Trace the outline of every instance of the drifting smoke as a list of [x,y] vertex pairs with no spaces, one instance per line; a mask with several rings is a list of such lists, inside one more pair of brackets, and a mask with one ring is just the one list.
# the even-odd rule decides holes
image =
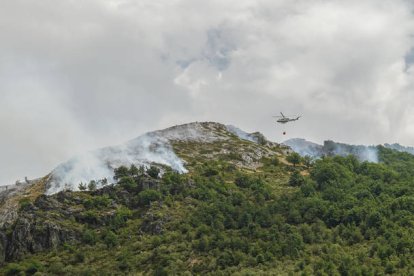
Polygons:
[[374,146],[354,145],[350,145],[341,143],[337,143],[332,141],[324,141],[323,150],[326,155],[337,155],[342,156],[353,155],[357,157],[361,161],[366,161],[371,162],[378,163],[378,149]]
[[301,155],[302,156],[310,156],[316,158],[320,158],[323,154],[323,146],[300,138],[293,138],[295,139],[290,139],[282,143],[290,147],[294,151]]
[[401,152],[406,152],[414,155],[414,147],[404,146],[401,145],[397,143],[391,144],[386,143],[386,144],[383,145],[384,147],[395,150]]
[[296,152],[303,156],[307,155],[316,158],[320,158],[327,155],[329,156],[336,155],[342,156],[353,155],[357,157],[361,161],[365,161],[377,163],[378,161],[378,151],[375,146],[351,145],[341,143],[337,143],[332,141],[324,141],[323,145],[315,144],[317,143],[310,142],[304,139],[291,139],[284,142],[284,144],[292,148]]
[[[174,152],[169,142],[166,138],[153,134],[145,134],[123,145],[105,148],[80,155],[58,166],[52,173],[51,179],[48,187],[47,194],[54,194],[64,189],[77,190],[80,183],[88,183],[92,180],[96,180],[107,179],[109,183],[114,182],[114,169],[121,166],[129,166],[133,164],[137,166],[144,166],[148,167],[151,163],[155,163],[168,166],[180,173],[186,173],[187,171],[184,166],[183,162]],[[102,182],[98,182],[98,189],[102,184]]]
[[194,141],[204,143],[208,143],[229,138],[220,131],[224,129],[223,125],[216,123],[202,123],[197,122],[176,126],[145,134],[122,145],[100,149],[76,157],[58,166],[52,173],[48,186],[47,194],[53,194],[65,189],[78,190],[79,183],[88,183],[92,180],[98,180],[98,189],[103,182],[99,182],[99,180],[106,179],[109,183],[114,182],[114,169],[123,166],[128,166],[132,165],[148,167],[152,162],[170,167],[180,173],[186,173],[187,171],[182,160],[176,155],[171,145],[170,141]]
[[243,140],[251,141],[252,142],[257,143],[257,141],[256,137],[251,134],[248,133],[232,125],[227,125],[226,127],[229,132],[235,135],[239,138]]
[[267,144],[269,142],[263,134],[259,132],[248,133],[236,127],[231,125],[227,125],[226,128],[227,131],[235,135],[240,139],[249,141],[255,143],[263,145]]

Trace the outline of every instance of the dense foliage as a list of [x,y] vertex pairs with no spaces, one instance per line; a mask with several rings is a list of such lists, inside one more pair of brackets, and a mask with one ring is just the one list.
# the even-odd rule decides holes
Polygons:
[[[262,160],[264,165],[255,171],[243,170],[223,161],[207,162],[194,168],[190,174],[181,175],[168,170],[160,177],[160,171],[154,167],[147,171],[142,168],[118,168],[115,172],[118,185],[110,185],[100,190],[76,192],[65,192],[65,200],[81,199],[82,219],[71,220],[81,226],[82,237],[80,241],[68,244],[57,250],[29,256],[17,263],[9,263],[1,272],[10,275],[24,273],[30,275],[36,272],[45,272],[58,275],[81,275],[139,273],[158,275],[183,274],[239,275],[268,274],[340,275],[378,275],[394,273],[408,275],[414,268],[414,156],[379,147],[379,164],[360,162],[354,157],[328,157],[312,162],[291,157],[294,167],[275,160]],[[109,220],[102,219],[108,210],[115,210]]]

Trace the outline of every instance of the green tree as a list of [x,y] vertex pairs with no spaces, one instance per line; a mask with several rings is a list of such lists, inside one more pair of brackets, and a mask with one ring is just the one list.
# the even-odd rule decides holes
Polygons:
[[150,166],[150,168],[146,171],[149,176],[156,179],[159,178],[160,170],[160,169],[155,166]]
[[311,165],[312,167],[313,161],[314,161],[312,157],[308,155],[304,156],[302,159],[303,163],[307,169],[310,169]]
[[298,186],[302,186],[305,182],[305,178],[301,175],[299,171],[295,170],[291,175],[289,181],[289,185],[294,187]]
[[114,171],[114,179],[117,180],[123,177],[129,176],[130,174],[130,170],[125,166],[121,166],[117,168]]
[[138,198],[139,196],[139,201],[140,205],[149,205],[152,201],[156,201],[161,199],[161,193],[155,190],[149,189],[147,190],[145,190],[139,193]]
[[85,191],[87,188],[86,184],[85,184],[81,182],[78,187],[79,190],[81,191]]
[[97,185],[95,180],[91,180],[88,185],[88,190],[91,191],[95,191],[97,189]]
[[125,189],[131,192],[132,191],[136,190],[138,187],[138,185],[132,177],[128,176],[123,176],[118,182],[119,185]]
[[292,163],[294,167],[299,164],[300,164],[301,160],[301,156],[297,153],[296,152],[292,152],[291,154],[286,157],[286,160],[290,163]]
[[129,175],[134,176],[139,176],[140,172],[138,168],[133,164],[132,164],[129,170]]

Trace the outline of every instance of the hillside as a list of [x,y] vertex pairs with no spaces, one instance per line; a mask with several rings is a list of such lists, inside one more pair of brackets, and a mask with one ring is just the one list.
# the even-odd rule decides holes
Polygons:
[[[47,184],[47,194],[53,194],[65,189],[76,190],[81,182],[88,183],[92,180],[106,179],[113,183],[113,170],[121,165],[129,166],[133,163],[137,166],[147,166],[155,163],[161,166],[167,166],[180,173],[184,173],[188,171],[184,166],[198,158],[214,159],[220,156],[235,154],[236,149],[241,149],[237,153],[239,157],[239,165],[254,166],[251,162],[263,156],[275,154],[285,147],[268,142],[260,133],[249,134],[232,126],[227,126],[217,123],[210,122],[200,123],[196,122],[172,127],[162,130],[147,133],[121,145],[103,148],[77,156],[60,165],[52,171],[50,179]],[[266,147],[258,147],[259,141]]]
[[[17,205],[12,219],[0,228],[0,249],[1,275],[159,275],[374,275],[393,274],[408,275],[414,268],[414,185],[414,155],[378,146],[378,163],[363,162],[352,156],[325,157],[315,161],[295,158],[287,147],[267,141],[260,133],[248,134],[236,128],[214,123],[193,123],[147,134],[131,141],[125,145],[98,150],[93,155],[106,154],[105,166],[114,170],[106,175],[98,175],[83,185],[57,185],[56,169],[48,176],[28,184],[4,199]],[[61,165],[67,169],[61,179],[75,179],[76,158]],[[63,188],[49,192],[52,186]],[[145,155],[136,149],[146,149]],[[97,172],[96,167],[90,166],[92,172]],[[135,159],[122,159],[126,155]]]

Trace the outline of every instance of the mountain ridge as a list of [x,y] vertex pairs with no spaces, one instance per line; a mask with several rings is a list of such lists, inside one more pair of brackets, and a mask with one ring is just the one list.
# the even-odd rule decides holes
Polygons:
[[111,146],[88,152],[73,158],[61,164],[52,171],[50,179],[47,184],[47,193],[52,194],[64,189],[76,190],[79,183],[87,183],[92,180],[106,179],[113,182],[113,172],[114,168],[124,165],[128,166],[132,164],[139,166],[148,166],[154,163],[169,167],[181,173],[187,172],[185,165],[186,161],[177,156],[173,144],[182,143],[194,143],[207,144],[217,142],[229,141],[233,139],[238,139],[255,143],[269,144],[278,145],[268,141],[263,135],[257,132],[252,134],[247,133],[233,126],[228,126],[214,122],[192,122],[146,133],[123,144],[116,146]]

